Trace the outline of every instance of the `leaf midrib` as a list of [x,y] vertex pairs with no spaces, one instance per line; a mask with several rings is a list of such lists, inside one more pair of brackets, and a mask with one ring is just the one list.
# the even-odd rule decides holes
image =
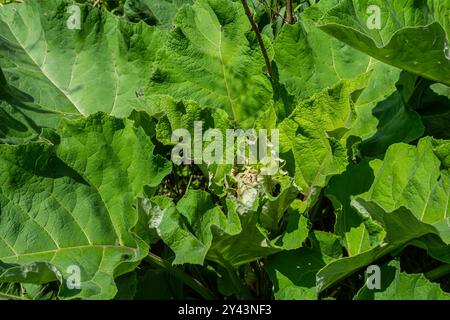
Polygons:
[[120,245],[79,245],[81,246],[63,247],[59,248],[50,250],[41,251],[30,253],[26,253],[15,255],[10,256],[0,257],[2,260],[11,259],[13,258],[18,259],[23,257],[27,257],[37,255],[47,254],[52,253],[57,253],[61,251],[73,250],[82,249],[105,249],[109,248],[114,249],[119,249],[130,250],[136,253],[137,249],[132,247]]
[[228,82],[226,76],[226,71],[222,53],[222,34],[223,36],[222,26],[220,26],[219,35],[219,42],[218,46],[219,52],[219,56],[222,68],[223,77],[227,94],[234,120],[237,121],[237,117],[234,108],[233,100],[229,89]]

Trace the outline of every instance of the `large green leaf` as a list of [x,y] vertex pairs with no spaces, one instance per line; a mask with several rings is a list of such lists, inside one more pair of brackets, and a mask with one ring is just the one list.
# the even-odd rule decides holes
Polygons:
[[[440,141],[433,141],[429,139],[423,139],[419,144],[418,149],[402,144],[392,146],[386,155],[384,161],[375,160],[370,163],[366,160],[357,165],[350,165],[344,174],[334,177],[329,183],[326,193],[332,200],[337,212],[336,233],[342,236],[347,233],[353,233],[354,245],[358,247],[356,251],[349,248],[351,255],[362,252],[363,248],[369,248],[373,245],[363,245],[369,240],[366,228],[359,230],[367,234],[355,237],[365,218],[351,205],[352,198],[356,197],[379,204],[385,211],[391,211],[403,206],[409,208],[419,221],[434,225],[442,231],[443,239],[447,239],[445,223],[448,218],[448,201],[450,196],[448,189],[448,173],[440,170],[441,163],[436,153],[444,158],[448,153],[445,143],[434,147]],[[346,181],[353,181],[351,187],[345,187]],[[372,231],[376,231],[376,227],[372,225]],[[358,204],[357,198],[352,204]],[[378,239],[378,243],[382,240]]]
[[330,89],[326,89],[314,95],[309,99],[301,102],[287,119],[282,121],[279,126],[280,132],[280,147],[281,157],[288,161],[286,168],[294,175],[297,186],[303,191],[307,200],[316,193],[317,189],[326,186],[330,176],[343,172],[347,165],[347,153],[344,135],[351,126],[354,120],[354,110],[352,94],[364,88],[367,84],[368,75],[365,74],[356,80],[343,81]]
[[312,247],[303,247],[297,250],[278,253],[272,256],[268,259],[266,267],[270,277],[274,285],[275,298],[279,300],[315,300],[319,297],[316,288],[316,273],[324,266],[328,263],[340,257],[342,253],[338,238],[332,234],[324,232],[319,232],[315,231],[311,236]]
[[[320,270],[317,274],[317,286],[318,290],[322,291],[337,283],[353,273],[390,254],[401,250],[408,245],[414,245],[427,250],[429,255],[446,263],[450,263],[450,253],[449,246],[444,243],[438,236],[438,231],[432,226],[425,224],[418,223],[411,212],[403,207],[392,212],[386,212],[375,205],[366,204],[365,208],[370,210],[374,215],[378,215],[383,221],[383,226],[386,230],[386,235],[382,243],[370,249],[350,257],[346,257],[332,262]],[[360,234],[359,240],[353,239],[353,241],[364,241]]]
[[0,70],[0,142],[13,144],[18,143],[22,143],[31,140],[36,140],[41,132],[42,127],[55,127],[61,117],[58,113],[46,112],[37,107],[33,106],[32,102],[32,98],[15,89],[7,84],[1,69]]
[[332,201],[336,216],[336,221],[334,231],[338,236],[342,237],[349,256],[353,256],[368,250],[381,243],[384,236],[384,230],[372,222],[368,219],[364,219],[355,208],[351,206],[352,196],[358,195],[369,190],[374,180],[374,175],[367,159],[358,164],[350,164],[344,173],[333,177],[326,188],[325,195]]
[[186,4],[191,4],[193,0],[127,0],[124,5],[124,16],[129,20],[135,22],[142,20],[151,25],[156,25],[167,28],[172,27],[173,18],[174,18],[179,8]]
[[145,84],[151,73],[150,67],[156,52],[165,38],[165,33],[144,23],[132,24],[107,12],[98,10],[88,5],[77,5],[80,11],[80,29],[69,28],[71,19],[77,17],[76,10],[69,11],[72,2],[61,0],[52,1],[32,0],[24,3],[7,5],[0,10],[0,65],[10,87],[20,91],[28,98],[26,102],[22,99],[22,104],[14,106],[19,112],[30,118],[39,125],[47,125],[39,114],[48,113],[63,116],[75,114],[87,115],[100,111],[121,117],[129,115],[132,111],[129,102],[136,98],[136,94]]
[[[153,155],[153,146],[143,130],[134,126],[131,121],[118,120],[100,113],[89,118],[74,121],[64,120],[58,130],[59,137],[50,137],[55,144],[43,143],[33,143],[17,146],[1,145],[0,162],[0,237],[2,245],[0,249],[0,260],[9,263],[23,264],[38,261],[49,262],[59,270],[64,280],[60,289],[60,297],[113,298],[116,292],[114,277],[130,270],[146,255],[147,245],[132,232],[138,218],[134,205],[136,197],[142,194],[144,185],[155,186],[170,172],[170,164],[163,159]],[[81,272],[81,286],[79,290],[69,290],[66,284],[67,268],[74,265],[79,267]]]
[[232,200],[226,199],[226,216],[220,206],[213,204],[210,193],[198,190],[189,190],[185,196],[176,205],[167,197],[155,197],[151,199],[152,205],[149,212],[149,229],[154,229],[161,238],[176,254],[174,264],[190,263],[195,264],[203,264],[205,259],[212,260],[226,267],[230,265],[238,266],[281,250],[268,240],[266,236],[258,226],[258,215],[255,209],[243,208],[241,204],[236,203]]
[[[416,147],[403,144],[397,144],[390,147],[383,161],[375,160],[370,164],[374,169],[375,177],[374,182],[369,191],[360,196],[363,200],[374,202],[387,211],[391,211],[402,206],[408,208],[417,220],[425,224],[434,225],[439,231],[442,227],[443,240],[449,244],[448,231],[449,227],[446,222],[450,215],[450,176],[448,170],[441,170],[441,162],[434,151],[435,142],[430,138],[423,138]],[[448,148],[441,152],[449,152]]]
[[305,99],[327,87],[332,87],[341,80],[354,78],[370,70],[374,62],[369,56],[354,49],[329,36],[314,25],[318,19],[329,9],[339,2],[336,0],[323,0],[309,8],[301,14],[300,21],[293,25],[286,24],[274,42],[274,60],[279,70],[280,82],[284,84],[289,92],[300,100]]
[[[274,45],[275,59],[280,75],[280,80],[291,94],[301,100],[309,97],[325,88],[334,86],[343,79],[352,79],[364,73],[371,71],[370,79],[367,86],[355,102],[356,121],[349,134],[361,137],[364,141],[361,148],[364,153],[377,154],[380,149],[384,152],[388,145],[397,142],[409,142],[419,137],[422,133],[420,119],[418,115],[410,110],[398,97],[396,85],[401,70],[379,62],[367,55],[335,39],[316,27],[316,22],[322,17],[324,13],[339,2],[335,0],[324,0],[314,5],[301,14],[300,21],[294,25],[285,25],[281,33],[276,39]],[[418,129],[410,131],[411,127]]]
[[[270,230],[275,222],[279,223],[292,200],[286,200],[292,190],[288,186],[284,186],[279,196],[275,197],[264,196],[260,185],[248,190],[247,195],[237,197],[229,195],[224,199],[222,206],[215,204],[211,195],[204,191],[190,189],[176,205],[170,198],[159,196],[143,201],[142,207],[147,211],[149,228],[159,236],[175,253],[174,264],[190,263],[195,264],[203,264],[205,259],[216,262],[226,268],[230,266],[239,266],[282,250],[290,250],[300,247],[308,234],[307,219],[295,211],[290,213],[286,220],[286,227],[281,230]],[[271,238],[268,231],[274,231],[277,236]],[[281,205],[283,209],[277,210],[276,204]]]
[[189,231],[183,228],[183,218],[177,210],[176,206],[170,198],[162,196],[157,196],[149,200],[144,198],[142,206],[147,214],[147,224],[150,232],[155,232],[162,241],[174,251],[175,255],[174,264],[181,264],[185,263],[198,264],[203,264],[208,248],[205,244],[204,244]]
[[[450,7],[448,0],[400,0],[389,2],[382,0],[344,0],[328,12],[319,22],[319,28],[347,44],[381,61],[435,81],[450,85],[450,66],[449,45],[450,21],[449,17]],[[380,26],[373,27],[370,22],[375,18],[376,11],[373,6],[378,6],[380,13]]]
[[[202,106],[195,102],[190,100],[184,100],[178,101],[169,96],[164,95],[140,96],[139,102],[136,106],[137,109],[144,110],[148,114],[155,118],[157,122],[155,135],[157,139],[162,143],[169,146],[175,145],[178,141],[172,141],[173,133],[179,129],[186,130],[189,132],[191,141],[191,163],[197,162],[204,175],[208,180],[209,191],[218,194],[224,194],[225,179],[230,175],[233,165],[224,163],[220,164],[214,163],[207,163],[197,158],[195,159],[197,145],[199,145],[204,134],[210,129],[218,130],[222,133],[222,137],[226,137],[227,129],[233,128],[233,124],[228,115],[224,110]],[[201,133],[195,130],[195,122],[201,123]],[[204,152],[210,143],[214,142],[208,141],[202,142]],[[227,142],[225,138],[223,140],[223,151],[227,150]],[[227,156],[223,155],[223,163]]]
[[394,260],[380,268],[381,274],[381,289],[368,289],[367,284],[361,288],[355,297],[355,300],[450,300],[450,294],[443,292],[438,283],[433,283],[428,280],[421,274],[408,274],[400,271],[400,264]]
[[[440,159],[444,159],[448,154],[447,144],[428,138],[421,139],[416,147],[404,144],[395,144],[389,148],[384,160],[373,160],[370,164],[371,170],[362,164],[347,175],[353,176],[361,173],[373,183],[368,191],[360,195],[350,196],[355,192],[349,191],[337,191],[339,187],[338,179],[331,185],[327,192],[332,193],[331,197],[336,207],[341,206],[338,217],[340,232],[347,232],[346,237],[352,256],[333,262],[322,269],[318,274],[319,289],[323,290],[348,275],[382,257],[387,254],[399,249],[409,243],[413,243],[426,249],[430,255],[445,262],[450,262],[449,239],[450,227],[448,223],[450,191],[448,169],[441,170],[443,163]],[[384,229],[385,233],[384,239],[370,242],[369,231],[362,223],[364,219],[369,219],[368,223],[377,225],[372,230]],[[368,186],[363,183],[359,183],[360,187],[356,191],[362,191]],[[357,212],[362,216],[358,222]],[[352,205],[356,210],[350,208],[350,200]],[[417,238],[419,242],[411,242]],[[360,248],[355,251],[352,247]]]
[[190,134],[193,142],[196,134],[200,134],[194,131],[195,126],[195,122],[201,122],[202,126],[202,134],[209,129],[216,129],[221,131],[225,137],[226,130],[232,128],[233,126],[226,112],[220,109],[204,107],[193,101],[187,100],[178,101],[168,96],[154,96],[150,97],[143,97],[140,104],[145,111],[154,116],[158,120],[156,128],[156,138],[163,143],[169,145],[173,145],[176,143],[172,139],[173,132],[178,129],[186,129]]
[[178,99],[189,99],[197,101],[203,106],[225,109],[237,121],[243,121],[242,126],[250,127],[253,123],[255,116],[272,96],[272,90],[269,80],[263,73],[264,61],[256,42],[247,34],[251,29],[240,3],[222,0],[200,0],[189,6],[185,6],[180,9],[174,20],[174,28],[170,33],[169,39],[164,49],[158,52],[157,66],[154,71],[146,94],[168,94]]
[[406,102],[407,97],[403,96],[402,91],[413,90],[415,78],[405,73],[400,78],[400,70],[381,63],[377,63],[372,72],[368,87],[361,93],[355,105],[356,119],[354,124],[348,134],[349,136],[353,135],[361,137],[362,141],[359,147],[361,154],[368,156],[380,156],[385,153],[388,147],[392,144],[402,142],[408,143],[423,136],[424,128],[420,116]]
[[296,25],[285,25],[281,33],[275,40],[274,49],[275,54],[274,58],[280,74],[280,82],[284,84],[289,92],[300,100],[307,98],[325,88],[332,87],[344,79],[352,79],[366,72],[372,72],[367,86],[355,102],[356,121],[349,134],[363,138],[360,150],[365,154],[376,155],[383,154],[390,144],[400,142],[409,142],[420,137],[423,132],[420,117],[406,105],[397,90],[396,85],[400,75],[400,69],[381,63],[367,55],[335,39],[316,27],[316,23],[324,13],[339,2],[334,0],[324,0],[309,8],[301,14],[301,19]]

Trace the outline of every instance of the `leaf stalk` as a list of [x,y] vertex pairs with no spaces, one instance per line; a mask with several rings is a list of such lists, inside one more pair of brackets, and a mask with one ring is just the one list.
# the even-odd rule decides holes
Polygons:
[[292,24],[294,23],[292,7],[292,0],[286,0],[286,21],[288,24]]
[[450,264],[444,264],[430,271],[425,273],[425,277],[429,279],[430,281],[434,281],[439,279],[449,274],[450,274]]
[[178,279],[188,286],[196,292],[203,298],[207,300],[212,300],[216,299],[215,295],[206,287],[200,282],[196,279],[190,276],[183,271],[175,267],[169,262],[154,254],[149,252],[146,258],[147,262],[155,264],[162,268],[167,270],[171,274]]
[[247,0],[241,0],[246,16],[247,16],[250,23],[255,34],[266,65],[268,73],[272,79],[273,73],[273,72],[270,60],[268,56],[267,51],[258,26],[254,20],[253,15],[248,5],[248,4]]

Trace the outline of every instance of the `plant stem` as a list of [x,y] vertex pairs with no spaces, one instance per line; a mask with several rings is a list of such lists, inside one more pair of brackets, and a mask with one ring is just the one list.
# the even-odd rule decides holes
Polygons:
[[223,266],[226,270],[234,287],[238,290],[238,299],[248,300],[252,300],[253,298],[248,288],[244,282],[240,279],[237,273],[237,269],[235,268],[225,259],[223,257],[218,251],[215,251],[215,254],[219,260],[219,264]]
[[293,24],[294,20],[293,18],[292,7],[292,0],[286,0],[286,22],[289,24]]
[[185,193],[188,191],[192,181],[193,175],[193,173],[191,173],[187,186],[185,190]]
[[443,277],[450,273],[450,264],[444,264],[430,271],[425,273],[426,278],[427,278],[432,281],[434,281]]
[[261,34],[257,25],[253,18],[253,14],[252,14],[248,5],[247,0],[241,0],[242,3],[244,8],[245,14],[246,14],[254,32],[255,32],[256,37],[266,65],[270,77],[272,77],[273,73],[271,64],[263,40],[261,36]]
[[169,262],[150,252],[149,251],[146,261],[153,263],[157,265],[166,270],[200,295],[204,299],[208,300],[212,300],[216,299],[215,295],[206,287],[200,282],[187,274],[183,271],[179,269],[172,266]]

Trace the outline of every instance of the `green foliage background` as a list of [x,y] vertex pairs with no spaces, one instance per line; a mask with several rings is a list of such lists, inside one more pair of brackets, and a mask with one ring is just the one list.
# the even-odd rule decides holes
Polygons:
[[[292,1],[292,22],[286,1],[264,0],[96,0],[76,1],[80,11],[80,29],[68,28],[70,0],[1,1],[0,13],[0,298],[12,299],[450,299],[450,281],[450,2],[446,0],[348,0]],[[170,161],[172,131],[181,128],[193,131],[195,121],[203,121],[204,129],[279,129],[281,170],[274,176],[262,176],[259,165],[208,164],[177,166]],[[365,282],[367,266],[381,266],[381,289],[371,290]],[[366,10],[371,4],[380,7],[381,29],[370,28],[366,23],[372,13]],[[73,265],[80,271],[81,286],[73,288]],[[246,15],[243,5],[248,3],[252,16]]]

